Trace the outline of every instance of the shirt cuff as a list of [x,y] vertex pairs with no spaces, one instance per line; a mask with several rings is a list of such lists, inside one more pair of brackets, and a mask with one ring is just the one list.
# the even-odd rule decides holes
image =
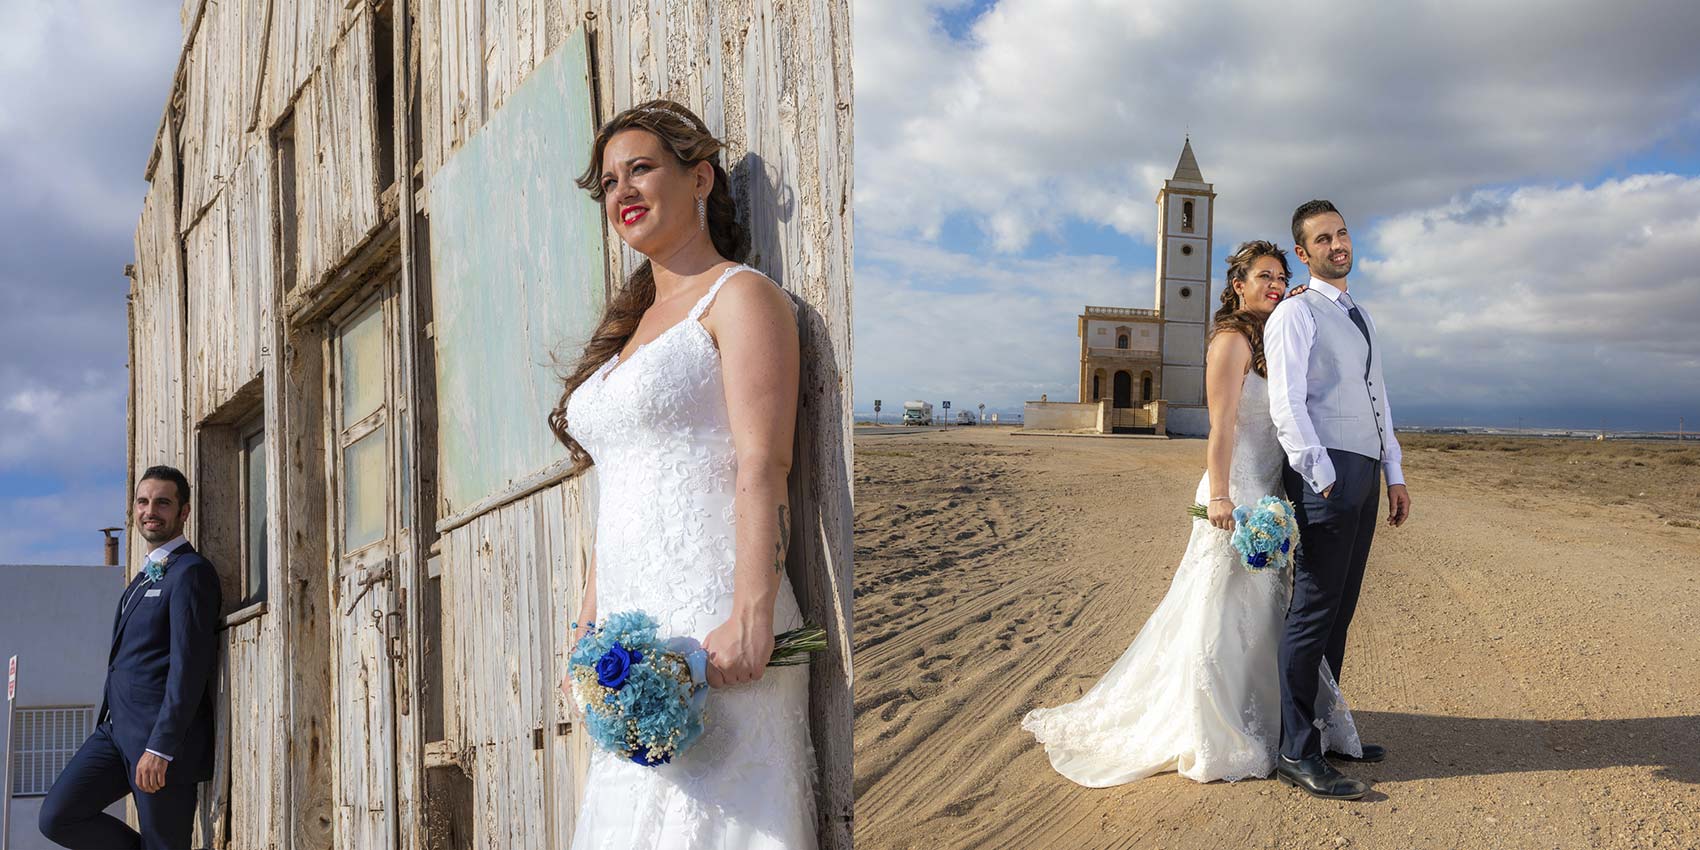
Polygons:
[[1402,467],[1399,462],[1391,461],[1383,461],[1383,468],[1387,486],[1404,485],[1405,481],[1402,472]]
[[1308,483],[1319,496],[1337,480],[1337,474],[1332,462],[1325,449],[1319,451],[1310,466]]
[[151,749],[146,749],[145,752],[152,754],[161,758],[169,763],[173,760],[173,757]]

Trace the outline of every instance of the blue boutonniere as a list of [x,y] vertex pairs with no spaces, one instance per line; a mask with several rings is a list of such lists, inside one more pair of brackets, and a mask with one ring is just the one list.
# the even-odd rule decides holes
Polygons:
[[145,566],[144,571],[150,582],[158,582],[162,580],[165,574],[171,560],[171,555],[166,554],[161,561],[155,561],[150,557]]

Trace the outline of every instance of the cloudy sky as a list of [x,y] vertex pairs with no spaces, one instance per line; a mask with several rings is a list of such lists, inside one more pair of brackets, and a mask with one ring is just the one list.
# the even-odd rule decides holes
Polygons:
[[134,259],[133,235],[146,187],[143,174],[176,61],[181,31],[176,0],[5,0],[0,3],[0,563],[100,563],[103,526],[122,525],[127,501],[124,478],[126,369],[126,264]]
[[[1209,0],[1001,0],[854,0],[856,112],[856,409],[915,397],[1017,411],[1022,400],[1074,392],[1074,316],[1083,304],[1152,305],[1154,196],[1190,131],[1202,170],[1218,191],[1216,278],[1227,246],[1249,237],[1282,238],[1293,205],[1316,195],[1338,201],[1356,231],[1359,265],[1353,281],[1386,335],[1396,411],[1404,421],[1667,428],[1700,421],[1700,187],[1700,18],[1685,0],[1615,4],[1568,2],[1279,4]],[[121,524],[124,510],[125,296],[145,167],[181,41],[178,0],[5,0],[0,3],[0,534],[0,562],[93,562],[100,556],[99,526]]]
[[1288,247],[1291,209],[1313,196],[1335,200],[1355,232],[1357,262],[1351,286],[1383,330],[1396,419],[1406,422],[1675,429],[1678,415],[1700,424],[1700,85],[1700,15],[1687,0],[1609,4],[1590,2],[1261,3],[1248,0],[999,0],[858,0],[855,4],[856,145],[856,410],[915,397],[1012,411],[1043,393],[1072,399],[1079,373],[1075,316],[1083,305],[1153,306],[1155,195],[1190,132],[1201,170],[1217,191],[1215,270],[1219,290],[1225,254],[1242,239],[1271,238]]

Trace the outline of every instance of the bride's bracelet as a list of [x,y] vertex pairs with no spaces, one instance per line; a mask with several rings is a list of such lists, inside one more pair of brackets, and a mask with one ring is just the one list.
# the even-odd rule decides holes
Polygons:
[[1213,497],[1209,499],[1210,502],[1223,501],[1231,501],[1231,497],[1227,496],[1221,496],[1217,497]]

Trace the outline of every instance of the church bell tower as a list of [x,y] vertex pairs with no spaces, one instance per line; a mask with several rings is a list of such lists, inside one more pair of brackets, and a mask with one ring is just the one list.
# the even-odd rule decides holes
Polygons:
[[1167,431],[1176,435],[1207,436],[1210,423],[1205,405],[1204,370],[1207,330],[1212,311],[1210,301],[1214,187],[1203,179],[1188,137],[1172,178],[1166,180],[1156,197],[1158,216],[1155,305],[1162,319],[1162,393],[1168,402]]

